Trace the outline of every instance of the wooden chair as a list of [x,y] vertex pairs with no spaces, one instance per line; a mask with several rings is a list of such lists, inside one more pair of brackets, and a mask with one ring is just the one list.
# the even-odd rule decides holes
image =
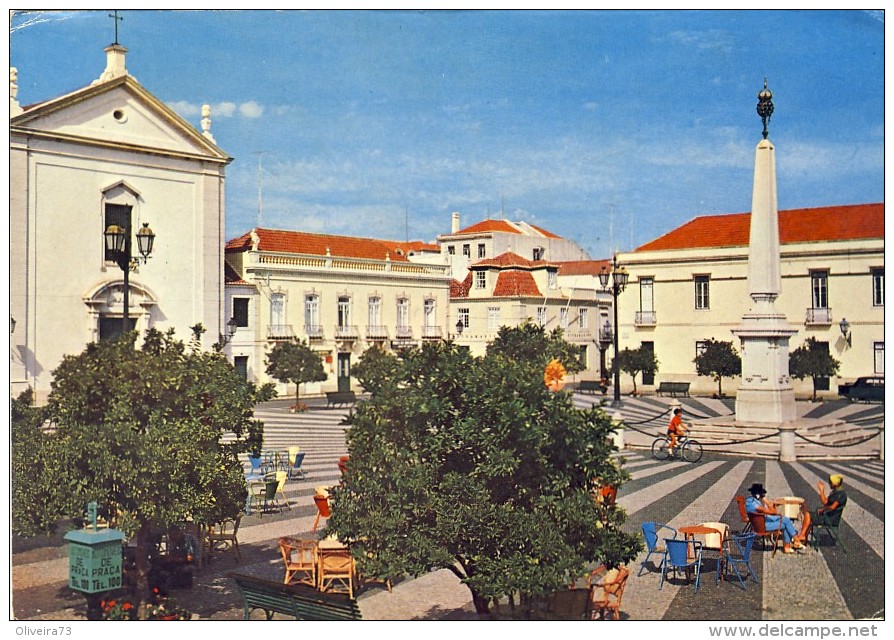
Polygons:
[[603,565],[590,573],[587,580],[589,589],[590,605],[589,617],[592,621],[597,619],[597,614],[601,619],[605,620],[608,612],[613,612],[614,620],[619,620],[621,603],[623,593],[629,573],[628,569],[622,566],[616,569],[609,569]]
[[743,527],[740,533],[748,533],[751,529],[751,525],[745,505],[745,496],[736,496],[735,500],[736,500],[739,512]]
[[780,528],[772,531],[767,531],[765,527],[765,514],[748,514],[752,530],[761,541],[765,550],[768,541],[772,542],[772,553],[771,557],[775,556],[778,544],[778,540],[781,530]]
[[239,549],[237,536],[242,517],[242,515],[238,515],[234,520],[226,520],[220,523],[213,524],[209,526],[206,534],[206,548],[208,553],[209,562],[215,552],[221,552],[230,549],[234,551],[237,562],[241,561],[241,555]]
[[313,587],[317,587],[318,543],[314,540],[301,540],[289,537],[283,537],[278,540],[285,567],[284,584],[297,583],[306,584]]
[[320,494],[316,494],[313,498],[317,509],[317,514],[312,527],[312,532],[316,532],[320,518],[329,518],[331,514],[330,506],[328,496]]
[[355,570],[355,564],[350,549],[346,547],[328,548],[321,546],[318,550],[318,574],[319,590],[324,591],[346,591],[349,597],[353,598],[353,590]]

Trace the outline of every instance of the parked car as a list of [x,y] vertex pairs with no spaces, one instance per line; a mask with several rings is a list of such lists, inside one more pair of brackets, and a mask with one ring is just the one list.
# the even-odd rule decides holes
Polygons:
[[850,384],[840,384],[838,388],[838,394],[847,398],[850,402],[861,401],[875,401],[884,402],[884,376],[867,376],[857,378],[856,381]]

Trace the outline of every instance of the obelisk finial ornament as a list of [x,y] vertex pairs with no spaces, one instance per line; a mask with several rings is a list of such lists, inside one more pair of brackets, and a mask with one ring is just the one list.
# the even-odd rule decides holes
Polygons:
[[763,138],[768,139],[768,124],[774,110],[774,106],[772,100],[772,93],[767,86],[767,81],[765,77],[763,89],[758,94],[758,103],[756,108],[757,112],[761,119],[763,124]]

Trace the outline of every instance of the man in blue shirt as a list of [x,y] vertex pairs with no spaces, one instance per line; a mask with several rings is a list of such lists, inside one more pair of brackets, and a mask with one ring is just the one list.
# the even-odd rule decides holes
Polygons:
[[765,516],[765,530],[770,531],[782,530],[784,538],[783,553],[795,553],[795,550],[803,548],[810,519],[806,518],[802,529],[799,533],[789,517],[779,515],[774,506],[764,499],[766,491],[761,483],[754,483],[749,489],[750,496],[745,501],[746,512],[750,514],[761,514]]

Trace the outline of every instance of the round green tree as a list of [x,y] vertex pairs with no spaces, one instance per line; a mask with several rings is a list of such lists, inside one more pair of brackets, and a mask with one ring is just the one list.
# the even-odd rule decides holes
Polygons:
[[266,371],[270,376],[284,383],[292,383],[296,385],[296,409],[300,401],[300,385],[309,382],[321,382],[326,380],[328,376],[324,371],[320,355],[309,347],[306,341],[298,340],[291,342],[277,342],[268,355]]
[[741,374],[742,365],[741,360],[731,341],[720,341],[710,338],[703,343],[704,347],[694,360],[698,376],[709,376],[718,383],[718,397],[723,398],[722,385],[722,378],[737,376]]
[[[81,521],[88,502],[96,502],[102,515],[117,522],[117,526],[136,541],[137,595],[143,601],[148,595],[148,558],[155,531],[189,520],[208,523],[236,517],[244,508],[246,491],[242,465],[236,456],[261,442],[263,425],[252,418],[255,404],[272,397],[272,387],[257,388],[240,377],[220,353],[200,351],[197,338],[188,349],[169,332],[148,331],[141,349],[135,349],[136,333],[131,333],[119,340],[91,343],[81,354],[65,357],[55,371],[45,414],[50,428],[42,433],[36,446],[41,460],[53,461],[51,466],[18,469],[13,496],[14,512],[21,516],[12,527],[23,534],[52,530],[61,519]],[[47,497],[38,506],[22,506],[35,490]]]
[[610,458],[612,421],[601,409],[577,410],[569,393],[551,393],[544,384],[543,369],[553,354],[548,335],[519,328],[505,330],[500,344],[522,346],[531,359],[520,360],[497,344],[484,358],[473,357],[451,343],[428,344],[402,353],[397,366],[370,401],[359,403],[349,420],[348,443],[351,462],[341,484],[333,490],[333,510],[326,529],[352,544],[364,575],[386,578],[407,574],[415,576],[440,568],[450,569],[468,586],[478,614],[487,616],[491,600],[506,594],[528,596],[553,591],[584,573],[590,562],[617,564],[630,561],[641,547],[638,538],[622,532],[623,510],[594,501],[592,490],[598,484],[620,484],[626,476]]

